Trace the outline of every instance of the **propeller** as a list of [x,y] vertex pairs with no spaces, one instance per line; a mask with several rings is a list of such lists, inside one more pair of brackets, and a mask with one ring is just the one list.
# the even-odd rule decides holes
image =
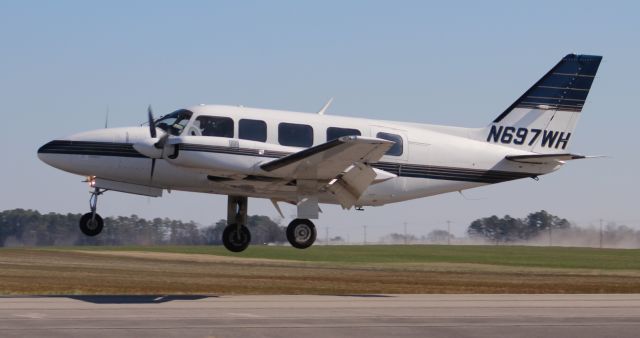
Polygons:
[[[150,131],[150,135],[152,139],[158,138],[157,137],[157,131],[154,123],[154,119],[151,105],[149,105],[148,108],[148,120]],[[156,159],[155,157],[154,157],[151,158],[150,181],[154,180],[153,179],[155,169]],[[154,147],[156,147],[156,149],[160,149],[160,147],[158,147],[160,140],[157,140],[159,141],[154,143]],[[165,133],[166,136],[169,133]],[[159,155],[162,156],[162,153]]]
[[151,139],[152,138],[156,138],[157,137],[157,133],[156,128],[154,124],[154,120],[153,113],[151,105],[149,105],[148,108],[148,121],[150,132]]
[[[152,139],[158,138],[157,137],[157,131],[154,122],[154,118],[152,108],[150,104],[148,107],[148,119],[150,131],[150,135]],[[170,135],[170,133],[169,132],[165,132],[160,138],[157,142],[154,143],[154,146],[158,149],[163,149]]]
[[[150,104],[148,107],[148,118],[150,130],[150,135],[152,139],[157,139],[157,131],[154,122],[153,112]],[[154,147],[161,150],[159,158],[162,158],[164,153],[164,147],[170,135],[169,131],[166,131],[158,140],[158,141],[154,143]],[[150,181],[152,181],[154,174],[156,161],[156,157],[152,157],[152,160],[150,174]]]
[[170,135],[170,132],[164,132],[158,139],[158,133],[154,121],[153,111],[151,105],[149,105],[147,113],[150,138],[141,141],[134,144],[133,148],[140,153],[152,159],[151,160],[150,180],[152,180],[155,172],[156,159],[163,157],[164,147]]

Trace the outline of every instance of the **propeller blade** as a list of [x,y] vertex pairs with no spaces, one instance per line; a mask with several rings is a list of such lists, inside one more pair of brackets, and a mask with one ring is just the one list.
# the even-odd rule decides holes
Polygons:
[[150,134],[151,138],[156,138],[157,136],[156,129],[154,123],[154,119],[151,105],[149,105],[148,108],[148,119],[150,131]]
[[[157,136],[157,132],[154,123],[154,119],[151,105],[149,105],[148,108],[148,119],[150,134],[151,138],[156,138]],[[156,160],[157,159],[153,158],[151,160],[150,181],[154,180],[153,179],[155,168]],[[157,143],[161,142],[159,140],[156,144],[156,148],[157,147]]]
[[[162,135],[158,141],[154,144],[154,147],[158,149],[162,149],[162,152],[160,156],[161,159],[164,153],[164,147],[170,135],[167,131],[166,133]],[[156,158],[152,158],[151,172],[150,177],[150,181],[154,180],[153,179],[154,171],[155,170]]]
[[151,168],[150,175],[150,181],[154,180],[153,179],[155,168],[156,159],[154,158],[152,158]]

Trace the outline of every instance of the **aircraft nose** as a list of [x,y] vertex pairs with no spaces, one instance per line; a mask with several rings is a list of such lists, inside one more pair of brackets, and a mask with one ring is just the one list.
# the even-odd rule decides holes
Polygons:
[[39,148],[37,152],[39,156],[44,153],[45,153],[52,148],[52,145],[54,141],[51,141],[46,143],[40,147]]
[[51,149],[52,143],[54,141],[50,141],[41,146],[37,151],[37,155],[40,160],[46,163],[47,163],[46,159],[46,155],[43,154],[45,154]]
[[[61,149],[64,145],[65,141],[59,140],[53,140],[43,145],[38,149],[37,154],[38,158],[45,163],[50,165],[54,165],[53,163],[55,158],[55,154],[59,154]],[[70,142],[69,140],[65,142]]]

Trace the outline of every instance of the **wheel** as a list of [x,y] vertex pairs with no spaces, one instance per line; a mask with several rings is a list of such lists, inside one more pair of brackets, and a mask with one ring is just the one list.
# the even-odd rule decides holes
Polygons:
[[96,215],[90,212],[83,215],[80,220],[79,225],[81,232],[87,236],[95,236],[101,233],[104,223],[102,217],[96,213]]
[[290,244],[294,247],[300,249],[305,249],[311,246],[315,241],[317,234],[315,226],[310,220],[306,219],[294,219],[288,226],[286,232],[287,238]]
[[232,224],[225,227],[222,238],[224,246],[230,251],[235,252],[241,252],[245,250],[249,245],[251,241],[251,235],[249,229],[243,225],[239,226]]

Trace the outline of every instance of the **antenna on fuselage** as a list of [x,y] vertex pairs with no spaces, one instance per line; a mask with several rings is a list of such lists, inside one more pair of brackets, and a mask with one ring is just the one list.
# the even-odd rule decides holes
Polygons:
[[324,115],[326,110],[328,109],[331,104],[333,100],[333,97],[329,99],[325,104],[318,112],[319,115]]
[[105,124],[104,128],[106,129],[108,128],[109,116],[109,105],[106,106]]
[[472,201],[477,200],[483,200],[488,199],[484,197],[476,198],[470,198],[465,195],[462,190],[460,190],[458,191],[461,196],[466,200]]

